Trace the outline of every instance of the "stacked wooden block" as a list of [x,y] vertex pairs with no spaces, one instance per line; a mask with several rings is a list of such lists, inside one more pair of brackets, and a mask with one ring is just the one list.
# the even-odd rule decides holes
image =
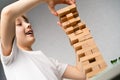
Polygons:
[[68,6],[64,8],[57,11],[60,21],[62,25],[62,29],[64,30],[67,35],[69,39],[71,44],[75,50],[77,59],[77,65],[79,65],[79,62],[83,64],[82,65],[87,76],[89,78],[93,77],[95,75],[106,68],[107,66],[97,46],[95,43],[95,42],[91,34],[89,29],[86,27],[85,23],[80,20],[79,14],[77,10],[76,5],[71,5],[69,6]]

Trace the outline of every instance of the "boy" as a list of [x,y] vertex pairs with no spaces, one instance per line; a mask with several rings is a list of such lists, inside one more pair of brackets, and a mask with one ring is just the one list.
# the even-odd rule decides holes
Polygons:
[[28,20],[24,15],[26,12],[35,6],[43,2],[47,3],[51,13],[57,16],[57,14],[54,8],[56,4],[75,4],[75,0],[19,0],[9,5],[2,10],[1,17],[0,25],[1,29],[1,38],[0,42],[1,44],[0,49],[1,59],[7,80],[62,80],[62,78],[69,78],[79,80],[85,80],[86,78],[84,73],[81,68],[82,67],[78,68],[78,67],[60,63],[57,61],[53,59],[50,59],[44,55],[41,51],[33,51],[31,47],[35,40],[34,33],[32,29],[32,27]]

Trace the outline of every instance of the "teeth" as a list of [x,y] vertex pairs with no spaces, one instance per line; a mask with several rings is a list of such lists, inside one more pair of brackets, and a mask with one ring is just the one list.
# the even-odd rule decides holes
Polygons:
[[27,35],[34,33],[31,31],[29,31],[24,34],[28,34]]

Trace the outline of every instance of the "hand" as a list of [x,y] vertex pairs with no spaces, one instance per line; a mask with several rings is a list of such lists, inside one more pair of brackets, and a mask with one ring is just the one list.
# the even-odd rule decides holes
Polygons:
[[48,5],[48,7],[52,14],[55,14],[53,15],[57,16],[57,11],[56,13],[55,6],[58,4],[69,4],[67,5],[75,4],[76,0],[46,0],[46,1]]

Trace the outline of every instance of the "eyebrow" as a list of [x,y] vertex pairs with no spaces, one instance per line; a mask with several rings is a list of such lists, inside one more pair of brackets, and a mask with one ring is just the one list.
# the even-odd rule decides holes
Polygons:
[[29,22],[28,18],[26,16],[22,15],[22,18],[27,22]]

